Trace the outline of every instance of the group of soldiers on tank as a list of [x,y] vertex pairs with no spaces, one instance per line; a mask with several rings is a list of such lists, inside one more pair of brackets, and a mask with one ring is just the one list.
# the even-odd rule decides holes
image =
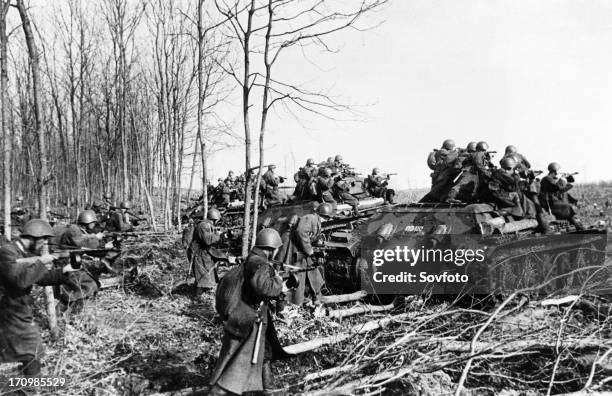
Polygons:
[[[292,195],[282,191],[282,184],[286,181],[285,177],[276,174],[276,165],[269,165],[261,178],[260,186],[261,204],[264,209],[271,206],[280,205],[290,202],[311,201],[326,202],[332,204],[342,203],[350,205],[356,213],[358,206],[358,199],[351,191],[359,174],[348,164],[344,162],[341,155],[336,155],[317,165],[312,157],[307,160],[305,165],[294,174],[295,188]],[[212,204],[219,208],[227,207],[233,201],[244,201],[245,174],[235,177],[234,171],[230,171],[225,179],[219,177],[217,186],[209,186],[208,194]],[[371,174],[364,179],[364,188],[368,195],[377,198],[383,198],[386,203],[393,203],[395,194],[394,190],[388,187],[391,174],[382,174],[379,168],[374,168]],[[250,181],[255,182],[257,175],[253,169],[249,175]]]
[[548,174],[540,180],[537,176],[542,172],[532,170],[530,162],[512,145],[507,146],[497,168],[493,162],[493,155],[497,152],[489,150],[488,142],[471,142],[464,148],[458,148],[453,140],[447,138],[439,149],[434,149],[427,158],[427,164],[431,170],[432,186],[430,191],[422,198],[421,202],[437,202],[453,204],[468,203],[492,203],[502,215],[510,215],[516,218],[535,218],[544,232],[549,232],[549,215],[554,215],[557,220],[567,220],[578,229],[584,228],[575,217],[575,210],[573,206],[577,201],[569,193],[573,186],[574,179],[572,174],[561,173],[559,163],[551,162],[548,167]]
[[[52,227],[47,220],[29,219],[18,230],[16,237],[0,245],[0,363],[9,362],[21,363],[19,370],[22,375],[38,375],[41,370],[40,358],[43,354],[43,347],[39,331],[33,320],[33,307],[34,301],[30,295],[33,285],[52,286],[54,295],[58,302],[57,308],[59,312],[73,312],[80,309],[84,300],[95,296],[100,287],[99,276],[104,272],[113,272],[112,264],[118,257],[120,253],[110,237],[113,232],[125,232],[133,229],[132,219],[128,213],[131,208],[129,201],[123,201],[117,208],[109,202],[110,196],[105,194],[108,207],[98,203],[91,204],[89,209],[80,212],[73,224],[60,224]],[[78,254],[79,264],[76,268],[72,260]],[[80,262],[81,254],[92,255],[84,257],[85,262]]]

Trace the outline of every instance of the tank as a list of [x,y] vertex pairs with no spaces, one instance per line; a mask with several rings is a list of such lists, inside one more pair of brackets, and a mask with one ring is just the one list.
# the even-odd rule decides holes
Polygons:
[[[551,231],[545,234],[539,233],[537,220],[531,219],[514,220],[511,216],[502,216],[490,205],[485,203],[473,204],[415,203],[380,209],[366,220],[354,234],[361,251],[352,270],[355,288],[366,289],[369,293],[390,294],[397,292],[401,294],[456,294],[460,293],[481,294],[505,294],[522,291],[526,294],[549,294],[562,289],[566,292],[580,292],[584,285],[588,285],[588,292],[604,292],[610,272],[604,264],[607,239],[607,230],[594,228],[578,231],[566,221],[554,220],[550,221]],[[417,274],[421,269],[427,273],[459,273],[469,275],[471,280],[468,290],[465,284],[448,282],[406,282],[386,288],[380,285],[373,285],[374,273],[382,269],[374,264],[376,255],[398,246],[421,251],[422,256],[411,264],[410,272]],[[443,259],[439,252],[464,252],[480,250],[482,259],[459,263]],[[380,266],[399,266],[399,262],[394,258]]]

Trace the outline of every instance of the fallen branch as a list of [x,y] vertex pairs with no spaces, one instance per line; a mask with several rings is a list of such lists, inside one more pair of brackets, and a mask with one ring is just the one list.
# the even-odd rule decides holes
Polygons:
[[361,305],[349,308],[343,309],[334,310],[330,310],[326,312],[325,316],[332,318],[336,318],[340,319],[365,313],[373,313],[390,311],[395,308],[395,304],[381,305],[383,306],[372,305],[366,304],[368,305]]
[[415,315],[412,313],[405,313],[403,314],[397,315],[377,320],[370,321],[363,324],[356,325],[346,332],[341,332],[331,336],[317,338],[312,340],[291,345],[284,348],[286,352],[293,354],[298,354],[309,351],[314,350],[326,345],[338,343],[343,341],[357,334],[362,334],[374,330],[383,328],[394,322],[406,319]]
[[369,388],[382,385],[396,380],[414,371],[411,366],[399,369],[386,371],[357,379],[339,387],[331,389],[327,388],[311,392],[303,393],[299,395],[306,396],[342,395],[352,394],[355,389],[362,388]]
[[341,303],[355,301],[359,300],[367,296],[367,292],[362,290],[353,293],[340,295],[322,296],[320,300],[324,304]]

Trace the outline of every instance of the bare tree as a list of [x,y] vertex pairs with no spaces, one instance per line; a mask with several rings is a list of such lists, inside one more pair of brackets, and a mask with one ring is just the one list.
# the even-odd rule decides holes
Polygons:
[[0,0],[0,127],[2,136],[3,150],[3,211],[4,215],[3,222],[3,234],[7,240],[11,240],[11,152],[12,140],[8,125],[8,100],[7,96],[8,88],[8,63],[7,59],[8,53],[7,49],[8,41],[6,18],[9,7],[9,1]]
[[240,77],[232,64],[226,64],[224,68],[228,74],[232,76],[241,89],[245,140],[245,158],[247,173],[251,168],[250,154],[251,148],[250,113],[252,95],[256,90],[261,96],[261,110],[259,122],[259,170],[254,188],[254,211],[252,231],[250,225],[250,205],[249,200],[252,183],[247,183],[245,194],[247,201],[244,218],[245,230],[243,237],[243,255],[248,248],[250,231],[254,235],[257,229],[257,209],[259,205],[259,187],[261,182],[265,155],[265,136],[269,112],[275,104],[282,103],[289,112],[304,111],[324,117],[332,118],[340,112],[350,110],[349,106],[339,103],[326,93],[304,88],[294,81],[289,82],[274,78],[274,71],[282,53],[291,48],[296,47],[304,53],[308,47],[313,46],[322,51],[336,52],[330,47],[328,39],[339,32],[350,29],[360,31],[372,26],[359,26],[363,16],[383,6],[388,0],[362,0],[348,4],[340,1],[302,0],[267,0],[260,2],[253,0],[244,1],[236,0],[229,4],[221,0],[216,0],[217,9],[231,22],[229,34],[239,45],[242,61],[242,72]]

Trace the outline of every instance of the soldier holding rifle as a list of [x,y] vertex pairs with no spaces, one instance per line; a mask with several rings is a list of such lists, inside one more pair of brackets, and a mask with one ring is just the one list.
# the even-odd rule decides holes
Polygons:
[[274,383],[270,363],[274,359],[288,356],[280,344],[268,308],[269,301],[277,298],[288,288],[272,265],[271,260],[282,245],[281,237],[276,230],[267,227],[257,234],[254,247],[250,252],[244,264],[239,269],[241,276],[231,278],[232,282],[223,280],[230,279],[229,274],[224,277],[217,293],[229,295],[227,315],[225,319],[223,340],[220,354],[211,378],[211,389],[210,394],[215,396],[274,390]]
[[558,219],[567,220],[579,230],[585,229],[575,217],[576,213],[573,204],[577,204],[577,200],[567,193],[574,187],[571,183],[574,182],[573,174],[564,174],[559,172],[560,166],[557,162],[551,162],[548,167],[549,174],[541,180],[540,202],[543,209],[554,215]]
[[[109,249],[113,247],[113,242],[104,242],[104,234],[96,231],[98,227],[96,213],[91,210],[85,210],[78,215],[77,220],[77,224],[72,224],[65,226],[58,227],[54,230],[56,235],[51,242],[58,249]],[[60,289],[59,299],[66,305],[94,296],[97,292],[100,286],[98,281],[99,275],[103,270],[111,271],[110,262],[117,255],[112,253],[107,257],[103,257],[98,262],[97,268],[91,266],[87,269],[70,274],[69,279]]]
[[49,286],[62,284],[68,280],[67,275],[74,270],[69,264],[60,269],[48,270],[46,264],[51,264],[56,257],[48,254],[40,256],[48,238],[53,237],[53,232],[49,224],[45,220],[35,219],[26,223],[18,239],[4,245],[0,249],[0,287],[4,289],[4,293],[0,298],[0,363],[7,362],[21,362],[20,371],[25,375],[36,375],[40,373],[41,367],[40,359],[43,355],[43,345],[38,327],[34,324],[33,307],[34,300],[30,295],[33,285]]
[[386,199],[384,201],[392,204],[394,199],[395,193],[393,189],[388,188],[388,185],[390,178],[393,174],[382,175],[379,168],[375,168],[372,170],[372,174],[368,175],[367,180],[367,191],[371,196]]
[[[298,269],[313,268],[321,263],[323,256],[312,247],[320,239],[322,230],[322,221],[331,218],[335,211],[330,203],[322,203],[316,209],[316,213],[303,215],[289,231],[289,236],[287,243],[280,249],[278,258],[284,265]],[[325,283],[323,276],[319,268],[315,268],[309,271],[295,273],[299,283],[296,288],[287,294],[287,301],[293,304],[301,306],[304,302],[307,289],[315,303],[321,298],[321,290]]]

